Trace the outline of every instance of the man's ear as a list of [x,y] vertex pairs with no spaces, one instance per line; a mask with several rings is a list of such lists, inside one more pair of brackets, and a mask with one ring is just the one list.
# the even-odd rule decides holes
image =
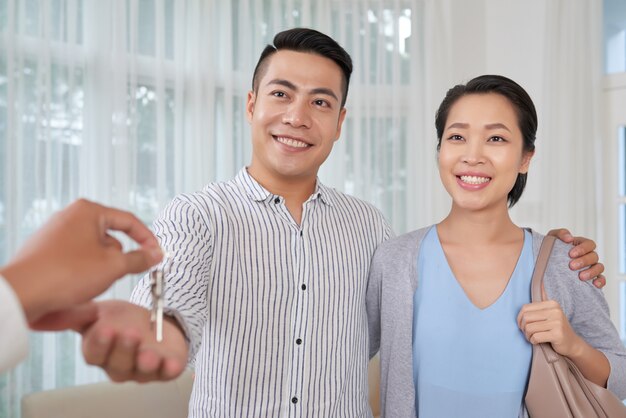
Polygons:
[[248,122],[251,122],[252,120],[256,98],[256,93],[252,90],[248,92],[246,106],[246,115]]
[[346,111],[347,112],[345,107],[343,107],[340,111],[338,122],[337,129],[334,141],[337,141],[340,137],[344,120],[345,120],[346,115]]
[[522,162],[520,168],[519,173],[524,174],[528,173],[530,163],[534,155],[534,151],[529,151],[531,152],[524,152],[524,156],[522,158]]

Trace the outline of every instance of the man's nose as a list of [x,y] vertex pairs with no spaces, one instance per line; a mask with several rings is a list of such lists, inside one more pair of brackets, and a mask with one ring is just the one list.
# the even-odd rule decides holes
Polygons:
[[283,122],[290,125],[294,127],[306,127],[306,128],[310,127],[310,116],[309,112],[310,110],[307,102],[303,100],[294,100],[288,107],[283,116]]

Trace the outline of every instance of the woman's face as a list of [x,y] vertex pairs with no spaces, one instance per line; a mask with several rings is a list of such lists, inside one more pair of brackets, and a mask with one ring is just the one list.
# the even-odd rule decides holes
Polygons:
[[494,93],[470,94],[462,97],[453,104],[449,112],[443,133],[438,157],[440,177],[444,186],[453,199],[453,205],[467,210],[480,210],[500,205],[507,206],[507,197],[514,185],[518,174],[527,172],[532,153],[523,151],[523,139],[514,107],[504,96]]

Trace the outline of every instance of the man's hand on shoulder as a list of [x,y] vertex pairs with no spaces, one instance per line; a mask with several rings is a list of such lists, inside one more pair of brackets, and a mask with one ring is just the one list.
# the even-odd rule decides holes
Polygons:
[[569,253],[571,260],[569,266],[571,270],[578,271],[580,280],[593,280],[593,284],[598,288],[603,288],[606,284],[606,280],[602,273],[604,272],[604,265],[599,262],[599,255],[595,252],[596,244],[593,240],[583,237],[574,237],[567,228],[549,230],[548,234],[556,237],[566,243],[574,244]]

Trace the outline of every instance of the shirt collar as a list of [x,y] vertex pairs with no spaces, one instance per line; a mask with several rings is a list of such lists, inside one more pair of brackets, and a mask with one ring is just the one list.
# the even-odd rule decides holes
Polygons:
[[[240,185],[251,199],[258,202],[263,201],[269,201],[281,196],[279,196],[271,193],[257,182],[248,172],[246,167],[243,167],[235,177],[235,182]],[[308,200],[314,200],[319,198],[324,203],[331,206],[335,203],[332,194],[332,189],[324,186],[317,177],[315,191]]]

